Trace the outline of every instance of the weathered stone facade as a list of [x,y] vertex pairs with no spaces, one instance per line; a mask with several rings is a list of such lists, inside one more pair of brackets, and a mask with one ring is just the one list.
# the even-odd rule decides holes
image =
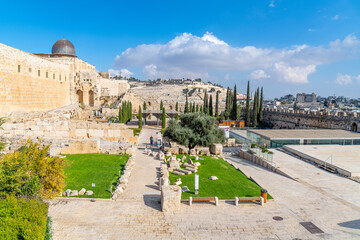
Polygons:
[[32,54],[1,44],[0,45],[0,116],[6,115],[12,112],[21,111],[38,111],[55,109],[77,103],[81,103],[90,107],[102,105],[104,97],[115,100],[129,89],[129,84],[123,80],[117,80],[105,78],[96,71],[94,66],[74,56],[67,55],[45,54]]
[[320,112],[314,112],[299,110],[286,110],[266,109],[265,107],[263,114],[263,120],[269,124],[272,128],[279,129],[311,128],[339,129],[349,130],[351,131],[360,132],[359,126],[360,124],[360,114],[351,112],[352,113],[338,112],[340,113]]

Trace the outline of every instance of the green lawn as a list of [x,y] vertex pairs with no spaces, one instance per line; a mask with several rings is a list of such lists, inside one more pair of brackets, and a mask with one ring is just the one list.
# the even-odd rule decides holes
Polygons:
[[[72,155],[65,155],[69,164],[69,165],[65,170],[65,180],[67,185],[65,189],[78,190],[78,191],[82,188],[94,191],[94,195],[90,196],[79,196],[77,197],[106,198],[111,198],[110,188],[112,184],[114,191],[119,175],[119,170],[123,171],[125,164],[130,156],[126,155],[119,155],[97,154],[74,154]],[[95,183],[95,188],[92,187],[92,183]]]
[[[222,159],[216,159],[206,156],[198,157],[203,160],[194,161],[194,157],[191,157],[194,162],[199,162],[201,163],[196,174],[199,174],[199,195],[194,195],[194,174],[186,175],[174,175],[170,172],[170,180],[171,184],[176,181],[177,178],[181,178],[182,182],[181,186],[187,186],[191,192],[182,192],[182,199],[189,199],[190,196],[198,196],[207,197],[216,196],[220,199],[234,199],[234,197],[260,196],[261,187],[247,177],[228,163]],[[220,179],[213,181],[207,178],[211,176],[216,176]],[[177,158],[181,158],[184,155],[177,155]],[[268,199],[272,198],[268,193]]]

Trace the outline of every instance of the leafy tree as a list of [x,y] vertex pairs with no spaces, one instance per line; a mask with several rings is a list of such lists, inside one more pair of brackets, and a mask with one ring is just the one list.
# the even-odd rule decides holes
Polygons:
[[259,123],[261,123],[263,119],[263,87],[261,87],[261,93],[260,100],[259,113],[258,115]]
[[209,115],[212,116],[213,116],[213,102],[212,95],[210,95],[209,104]]
[[29,140],[21,149],[13,153],[4,155],[0,160],[0,187],[1,185],[0,194],[2,196],[10,195],[19,196],[38,196],[46,199],[50,199],[58,195],[62,191],[65,186],[64,175],[64,170],[67,164],[65,158],[52,157],[48,154],[50,146],[43,146],[39,143],[35,143]]
[[186,99],[184,113],[188,113],[189,111],[189,109],[188,96],[186,92]]
[[143,106],[143,110],[147,110],[147,105],[145,101],[144,100]]
[[232,100],[233,104],[231,114],[231,118],[234,120],[238,119],[237,118],[237,109],[238,111],[237,104],[237,98],[236,83],[234,87],[233,102]]
[[206,115],[202,113],[188,113],[190,114],[185,114],[180,117],[180,121],[170,120],[169,124],[164,133],[164,136],[168,137],[170,140],[178,142],[178,143],[189,147],[189,149],[193,149],[196,146],[209,146],[214,143],[225,143],[225,135],[223,131],[217,126],[215,122],[215,118]]
[[[0,129],[3,129],[1,127],[5,122],[5,118],[0,118]],[[0,151],[2,151],[4,149],[5,145],[5,143],[0,142]]]
[[250,125],[250,85],[248,80],[247,91],[246,105],[245,120],[245,126],[249,127]]
[[162,118],[161,116],[162,124],[162,128],[165,128],[166,126],[166,111],[164,107],[162,110]]
[[142,111],[141,106],[139,106],[138,117],[138,128],[142,129]]
[[216,97],[215,110],[215,116],[218,117],[219,113],[219,92],[221,91],[217,91],[216,93]]

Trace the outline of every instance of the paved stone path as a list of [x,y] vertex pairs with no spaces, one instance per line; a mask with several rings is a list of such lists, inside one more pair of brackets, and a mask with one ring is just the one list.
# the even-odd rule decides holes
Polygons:
[[[246,174],[253,177],[262,187],[266,188],[275,199],[270,201],[263,206],[253,203],[248,203],[235,207],[233,202],[227,202],[221,201],[218,207],[210,204],[195,204],[191,207],[184,203],[179,213],[165,214],[160,211],[160,193],[156,186],[159,161],[143,154],[143,150],[136,150],[136,163],[129,181],[129,185],[118,201],[104,200],[98,200],[91,202],[87,199],[79,200],[56,199],[50,202],[49,215],[53,217],[54,239],[197,239],[360,239],[360,212],[347,205],[328,197],[312,187],[276,174],[237,157],[227,157],[237,167],[239,167]],[[299,222],[311,221],[326,233],[320,234],[312,234],[299,224]],[[155,129],[145,128],[142,133],[139,148],[149,141],[149,136],[156,133]],[[273,216],[281,216],[283,221],[274,221]]]

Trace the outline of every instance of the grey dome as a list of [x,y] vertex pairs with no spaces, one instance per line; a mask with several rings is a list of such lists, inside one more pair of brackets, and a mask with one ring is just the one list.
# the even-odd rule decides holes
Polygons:
[[67,55],[76,56],[76,53],[74,45],[68,40],[64,39],[61,39],[56,42],[55,43],[52,48],[52,54]]

